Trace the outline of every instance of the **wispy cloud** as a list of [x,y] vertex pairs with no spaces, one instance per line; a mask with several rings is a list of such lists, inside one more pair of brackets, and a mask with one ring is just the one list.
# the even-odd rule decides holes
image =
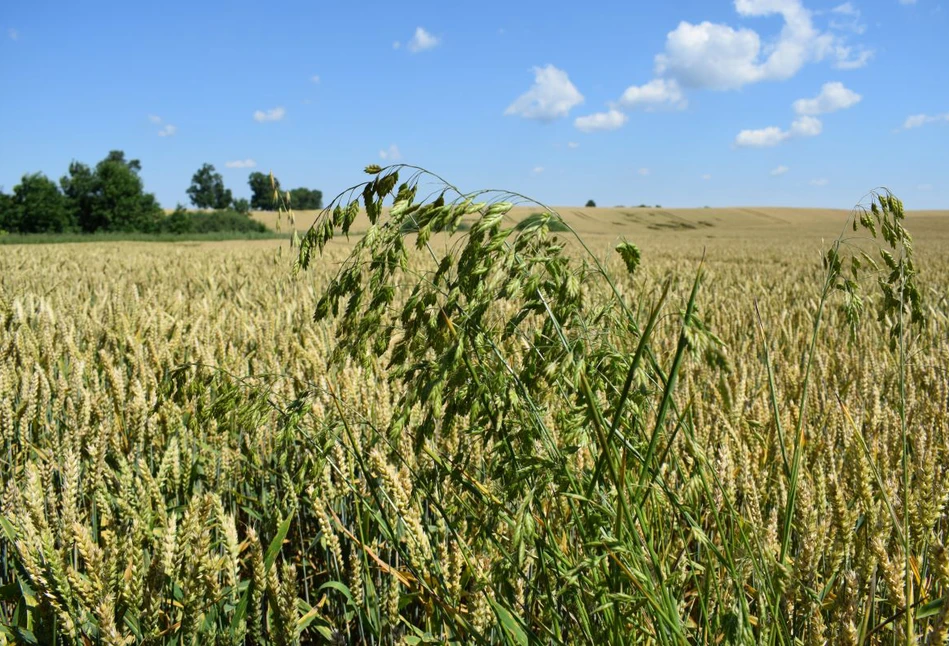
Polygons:
[[637,174],[641,176],[647,176],[651,175],[651,170],[648,168],[642,167],[637,170]]
[[701,179],[705,181],[708,181],[712,179],[712,175],[710,174],[703,174],[702,176],[701,174]]
[[572,142],[567,142],[567,147],[571,149],[575,149],[579,147],[580,145],[579,143],[570,141]]
[[431,49],[437,46],[440,42],[440,38],[433,35],[420,26],[417,27],[413,36],[409,41],[407,45],[408,50],[413,53],[417,53]]
[[532,67],[535,78],[534,84],[505,110],[504,114],[520,116],[527,119],[542,121],[551,121],[568,115],[570,110],[584,101],[584,97],[571,82],[566,72],[549,64],[544,67]]
[[282,120],[286,114],[286,110],[282,107],[277,107],[265,111],[263,110],[258,110],[254,112],[253,117],[256,122],[273,122]]
[[384,160],[391,161],[399,161],[402,157],[401,152],[396,144],[391,144],[388,148],[379,150],[379,157]]
[[676,80],[655,79],[641,86],[631,86],[626,89],[617,104],[620,108],[643,108],[648,111],[660,108],[684,109],[687,105],[681,88]]
[[609,110],[592,114],[575,119],[575,126],[585,132],[616,130],[625,124],[628,118],[624,111],[636,109],[641,109],[649,112],[665,109],[683,110],[689,105],[677,81],[658,78],[640,86],[631,86],[626,89],[619,100],[608,104]]
[[861,95],[847,88],[840,82],[830,82],[823,85],[817,97],[809,99],[798,99],[793,104],[793,110],[800,115],[819,115],[849,108],[863,100]]
[[793,121],[790,130],[784,130],[779,127],[774,126],[758,129],[749,129],[743,130],[736,136],[735,144],[740,147],[773,147],[793,137],[813,137],[818,135],[822,132],[823,126],[822,122],[815,117],[803,116]]
[[623,126],[629,118],[625,114],[615,109],[612,109],[607,112],[602,112],[576,118],[574,122],[575,127],[583,132],[589,133],[594,132],[615,130]]
[[809,184],[815,186],[821,187],[829,184],[829,180],[825,178],[818,178],[810,180]]
[[776,126],[771,126],[759,129],[747,129],[740,131],[735,140],[735,144],[740,147],[772,147],[777,145],[786,140],[790,137],[790,133]]
[[770,171],[770,176],[781,176],[785,174],[789,171],[788,167],[784,165],[780,165]]
[[224,163],[227,168],[238,169],[242,169],[253,168],[257,165],[255,160],[249,158],[244,160],[238,160],[228,161]]
[[811,137],[819,135],[822,131],[823,125],[820,119],[812,116],[802,116],[792,122],[790,133],[792,136],[805,137]]
[[319,75],[313,75],[310,77],[310,81],[315,84],[319,84],[321,81],[321,79]]
[[815,137],[823,132],[823,122],[815,116],[834,112],[852,107],[861,101],[862,97],[839,82],[824,83],[817,97],[797,100],[791,105],[798,116],[787,131],[775,125],[759,129],[750,129],[742,130],[735,139],[735,144],[740,147],[771,147],[795,137]]
[[861,22],[861,12],[852,2],[848,1],[831,8],[831,12],[834,16],[830,23],[831,28],[842,31],[850,31],[857,34],[863,34],[866,30],[866,25]]
[[932,115],[922,114],[912,115],[905,120],[902,129],[907,130],[917,128],[928,124],[940,122],[949,122],[949,112],[945,113]]
[[161,117],[153,114],[148,114],[148,120],[154,125],[159,125],[163,126],[157,131],[158,136],[163,137],[169,137],[175,135],[177,131],[177,127],[174,125],[165,123]]
[[8,36],[11,40],[16,41],[19,39],[19,33],[17,29],[11,27],[7,31]]
[[532,170],[532,174],[537,175],[542,174],[545,170],[546,169],[542,166],[535,166]]

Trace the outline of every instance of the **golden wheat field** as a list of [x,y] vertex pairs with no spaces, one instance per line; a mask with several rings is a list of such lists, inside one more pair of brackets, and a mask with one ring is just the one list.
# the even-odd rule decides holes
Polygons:
[[[3,478],[0,642],[54,644],[544,643],[942,644],[949,630],[949,213],[907,213],[923,319],[888,342],[902,308],[877,318],[886,259],[864,243],[879,263],[821,299],[828,272],[821,260],[847,221],[847,211],[616,208],[561,210],[592,251],[586,257],[567,233],[503,231],[485,212],[465,211],[473,227],[398,259],[379,246],[347,275],[345,260],[371,224],[359,213],[350,240],[337,234],[303,271],[286,241],[203,243],[95,243],[0,248],[0,455]],[[854,285],[866,310],[852,329],[842,307]],[[360,283],[342,281],[335,309],[320,298],[338,272]],[[614,251],[623,235],[637,245],[642,258]],[[509,213],[515,223],[533,211],[525,207]],[[301,230],[314,218],[296,215]]]

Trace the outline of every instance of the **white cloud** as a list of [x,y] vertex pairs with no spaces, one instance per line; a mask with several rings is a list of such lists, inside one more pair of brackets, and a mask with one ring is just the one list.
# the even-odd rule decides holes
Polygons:
[[401,152],[396,144],[391,144],[387,149],[383,149],[379,151],[379,155],[381,159],[391,161],[399,161],[402,157]]
[[945,113],[933,115],[919,114],[908,117],[905,121],[902,127],[904,130],[917,128],[930,123],[940,122],[942,121],[949,122],[949,112]]
[[784,130],[780,127],[774,126],[758,129],[748,129],[740,131],[735,140],[735,145],[742,147],[773,147],[793,137],[811,137],[819,135],[822,131],[822,122],[815,117],[807,116],[801,116],[792,123],[790,130]]
[[810,116],[801,116],[792,123],[790,134],[795,136],[806,137],[811,137],[819,135],[822,131],[822,122],[818,118]]
[[665,53],[656,56],[656,70],[659,75],[669,75],[689,87],[701,87],[715,89],[736,89],[746,84],[759,81],[763,75],[756,63],[761,46],[758,34],[750,29],[735,30],[728,26],[706,22],[696,25],[682,21],[676,29],[668,34]]
[[321,80],[320,76],[318,75],[312,75],[310,78],[311,82],[315,84],[319,84]]
[[916,0],[899,0],[899,3],[903,5],[912,5],[916,4]]
[[930,191],[933,189],[933,185],[928,183],[926,184],[920,184],[917,186],[917,190],[922,191]]
[[831,20],[830,25],[831,28],[843,31],[850,31],[859,34],[863,34],[866,30],[866,25],[860,22],[861,12],[852,2],[848,1],[831,8],[831,13],[836,17]]
[[847,1],[831,9],[831,12],[837,14],[853,17],[860,17],[860,12],[851,2]]
[[[786,80],[794,76],[807,64],[830,59],[837,69],[854,69],[866,66],[874,52],[861,45],[848,45],[845,37],[832,31],[822,31],[814,26],[813,13],[804,7],[801,0],[734,0],[735,11],[743,18],[780,16],[783,23],[780,33],[774,38],[764,39],[753,29],[706,21],[696,24],[682,20],[675,29],[667,33],[664,52],[656,54],[654,68],[656,78],[642,85],[628,87],[620,99],[609,106],[611,111],[638,108],[652,110],[662,107],[684,109],[688,104],[684,89],[734,90],[757,82]],[[845,26],[831,24],[831,29],[844,29],[861,33],[865,27],[857,22],[861,13],[849,0],[831,10],[832,14],[850,19]]]
[[283,119],[287,111],[282,107],[277,107],[265,111],[259,110],[255,111],[253,115],[254,120],[261,122],[268,122],[279,121]]
[[13,28],[9,28],[7,31],[8,35],[11,40],[17,41],[19,38],[19,33],[17,29]]
[[735,140],[736,145],[742,147],[773,147],[786,140],[791,134],[776,126],[772,126],[760,129],[748,129],[740,131]]
[[567,147],[571,149],[575,149],[579,147],[579,143],[575,142],[567,142]]
[[[175,135],[177,131],[177,126],[170,124],[165,124],[157,132],[158,136],[163,137],[167,137]],[[163,119],[159,116],[151,114],[147,116],[151,123],[155,125],[160,125],[163,123]]]
[[625,114],[615,109],[612,109],[607,112],[602,112],[576,118],[574,122],[575,127],[583,132],[589,133],[600,131],[608,131],[615,130],[621,127],[625,124],[628,118]]
[[637,174],[641,176],[649,176],[651,173],[650,169],[644,167],[637,170]]
[[780,165],[770,171],[770,176],[780,176],[786,174],[790,169],[784,165]]
[[549,64],[544,67],[534,67],[535,82],[530,89],[515,100],[505,111],[504,115],[517,115],[525,118],[543,121],[548,121],[567,116],[570,110],[584,101],[584,97],[571,82],[566,72]]
[[705,21],[698,24],[682,21],[677,28],[667,34],[664,52],[655,57],[656,75],[678,81],[683,87],[722,90],[737,89],[749,84],[765,81],[779,81],[791,78],[806,64],[834,57],[841,68],[865,63],[870,54],[862,49],[845,46],[842,38],[831,33],[818,30],[813,24],[812,13],[803,6],[800,0],[735,0],[734,5],[738,14],[744,18],[780,15],[784,25],[776,39],[764,43],[758,32],[744,27],[736,29],[726,24]]
[[627,88],[617,103],[622,108],[633,108],[642,107],[648,110],[665,106],[680,109],[687,107],[687,102],[677,81],[657,78],[641,86],[631,86]]
[[813,26],[810,12],[803,7],[799,0],[735,0],[735,9],[743,17],[757,17],[780,14],[785,21],[780,36],[775,43],[763,46],[758,32],[745,28],[735,29],[727,25],[705,21],[697,25],[684,21],[667,36],[665,52],[656,56],[657,74],[673,76],[686,86],[715,89],[737,89],[747,84],[768,80],[783,80],[794,76],[806,63],[823,58],[828,52],[832,43],[832,37],[817,31]]
[[851,107],[861,101],[861,95],[847,88],[840,82],[824,83],[818,96],[811,99],[800,99],[794,102],[793,107],[795,112],[799,115],[818,115],[833,112]]
[[712,179],[712,175],[710,174],[705,174],[701,175],[701,177],[702,180],[708,181]]
[[544,172],[545,168],[542,166],[537,166],[532,169],[532,174],[537,175],[538,175]]
[[840,44],[835,47],[836,60],[834,66],[836,69],[845,70],[859,69],[865,66],[873,56],[874,51],[861,47],[853,47]]
[[814,179],[810,180],[809,184],[815,186],[825,186],[829,184],[829,180],[825,178]]
[[[793,137],[813,137],[822,133],[823,122],[815,116],[850,108],[861,101],[862,97],[839,82],[830,82],[823,85],[819,94],[813,98],[796,100],[793,104],[793,108],[798,117],[792,123],[789,130],[774,126],[758,129],[743,129],[736,138],[735,145],[742,147],[770,147],[775,146]],[[912,127],[919,120],[919,116],[908,119],[904,128]]]
[[422,26],[417,27],[413,36],[407,45],[408,50],[415,53],[434,48],[439,44],[440,39],[427,31]]
[[402,44],[398,41],[394,41],[392,47],[396,50],[400,49],[401,45]]
[[244,160],[238,160],[228,161],[224,163],[227,168],[240,169],[253,168],[257,166],[255,160],[249,158]]

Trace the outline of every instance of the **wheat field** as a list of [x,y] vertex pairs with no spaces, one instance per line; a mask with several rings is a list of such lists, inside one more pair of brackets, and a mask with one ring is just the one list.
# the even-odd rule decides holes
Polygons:
[[[703,643],[847,644],[946,643],[949,619],[949,214],[908,212],[924,320],[902,331],[903,353],[888,344],[894,313],[877,320],[877,273],[860,277],[867,314],[851,329],[839,288],[821,299],[828,272],[820,260],[847,220],[847,211],[627,209],[562,209],[592,253],[586,261],[566,233],[505,234],[488,211],[466,211],[472,230],[439,234],[387,275],[375,264],[357,265],[366,289],[349,284],[335,315],[322,298],[371,224],[364,210],[354,221],[351,239],[336,234],[302,271],[286,241],[74,244],[4,248],[0,253],[0,429],[3,483],[0,642],[45,644],[550,643]],[[483,257],[465,256],[461,241],[483,234]],[[640,254],[614,252],[621,235],[636,243]],[[436,276],[437,258],[455,253],[451,266]],[[512,224],[536,209],[509,212]]]

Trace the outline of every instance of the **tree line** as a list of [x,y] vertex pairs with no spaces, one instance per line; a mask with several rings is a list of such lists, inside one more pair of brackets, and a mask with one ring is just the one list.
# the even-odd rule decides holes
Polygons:
[[28,234],[37,233],[106,232],[179,233],[223,231],[267,231],[265,226],[249,218],[250,210],[274,210],[277,192],[295,209],[322,209],[322,192],[299,187],[282,194],[278,179],[259,172],[251,173],[248,180],[252,199],[235,198],[213,165],[205,164],[194,174],[187,193],[193,206],[204,211],[192,213],[179,204],[172,214],[166,215],[153,194],[145,191],[139,159],[126,159],[124,151],[114,150],[93,167],[74,160],[58,184],[41,173],[25,174],[9,195],[0,190],[0,232]]

